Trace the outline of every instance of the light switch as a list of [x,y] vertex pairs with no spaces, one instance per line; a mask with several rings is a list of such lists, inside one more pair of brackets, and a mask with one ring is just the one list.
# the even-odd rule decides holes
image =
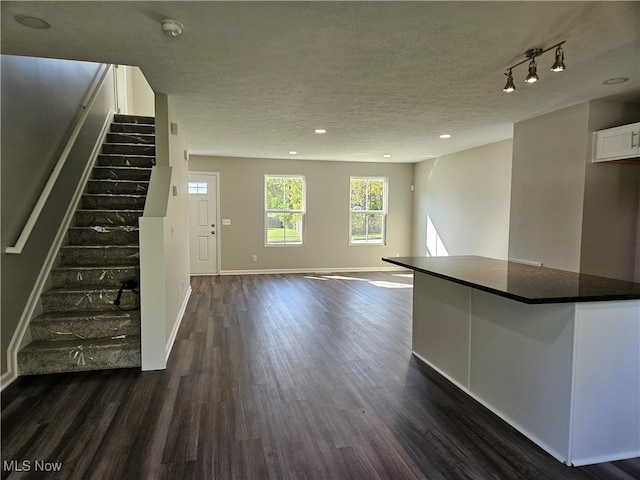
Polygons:
[[178,196],[178,188],[175,184],[174,186],[173,184],[172,189],[173,196]]
[[229,226],[227,225],[231,225],[231,219],[222,219],[222,225]]

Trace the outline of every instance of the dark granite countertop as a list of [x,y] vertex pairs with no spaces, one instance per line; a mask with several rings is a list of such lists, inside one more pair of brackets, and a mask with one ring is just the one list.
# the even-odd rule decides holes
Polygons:
[[477,256],[451,256],[447,257],[383,257],[383,261],[474,288],[528,304],[564,303],[640,299],[640,283],[631,282],[543,267],[534,266]]

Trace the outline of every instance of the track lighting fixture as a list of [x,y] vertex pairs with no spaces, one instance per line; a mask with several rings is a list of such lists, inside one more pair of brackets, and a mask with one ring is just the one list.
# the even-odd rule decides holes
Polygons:
[[536,59],[537,57],[554,48],[556,49],[555,54],[555,61],[551,67],[551,71],[556,72],[561,72],[565,70],[564,57],[562,46],[565,42],[565,40],[546,49],[536,48],[530,49],[525,52],[525,59],[508,68],[505,74],[508,78],[507,83],[503,89],[503,92],[510,93],[516,90],[513,80],[512,69],[528,61],[529,63],[528,74],[524,82],[530,84],[536,82],[540,79],[537,73],[537,64]]

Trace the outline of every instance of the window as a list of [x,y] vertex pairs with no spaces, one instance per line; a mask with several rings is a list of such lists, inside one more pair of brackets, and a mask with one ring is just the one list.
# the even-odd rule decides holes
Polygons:
[[365,244],[385,244],[386,206],[387,179],[380,177],[351,177],[350,182],[350,244],[354,245]]
[[188,192],[189,194],[193,194],[206,195],[208,192],[208,186],[207,182],[188,182]]
[[305,208],[305,180],[302,176],[265,175],[265,219],[266,245],[301,245],[303,241],[303,228]]

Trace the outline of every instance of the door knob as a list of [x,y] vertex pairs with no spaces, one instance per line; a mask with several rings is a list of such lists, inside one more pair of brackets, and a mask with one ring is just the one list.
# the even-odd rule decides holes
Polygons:
[[215,235],[215,231],[212,231],[211,234]]
[[215,227],[215,224],[211,224],[211,227]]

